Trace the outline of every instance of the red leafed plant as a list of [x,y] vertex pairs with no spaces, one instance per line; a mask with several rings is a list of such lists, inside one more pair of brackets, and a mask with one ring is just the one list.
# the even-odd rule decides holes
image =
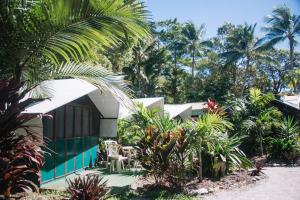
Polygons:
[[106,185],[107,181],[103,181],[103,177],[102,177],[98,175],[89,175],[81,177],[80,176],[76,178],[72,181],[68,180],[68,187],[66,191],[70,197],[67,197],[71,200],[96,200],[103,199],[106,197],[108,189]]
[[22,114],[22,111],[31,104],[41,100],[38,100],[28,98],[24,100],[25,95],[29,92],[30,89],[24,89],[24,84],[14,79],[8,79],[4,80],[0,80],[0,196],[2,195],[6,198],[16,193],[30,190],[35,191],[39,190],[37,184],[40,177],[39,173],[44,161],[42,148],[43,144],[42,137],[32,128],[35,128],[26,123],[38,116],[36,115]]
[[221,115],[225,115],[226,113],[223,107],[218,107],[218,105],[217,101],[211,98],[208,98],[207,102],[204,106],[204,110],[208,113],[213,113]]
[[170,163],[172,151],[173,151],[176,144],[176,138],[174,137],[174,133],[169,131],[165,133],[160,131],[158,128],[150,126],[146,129],[145,135],[138,144],[140,152],[139,157],[141,164],[146,170],[148,175],[153,175],[156,185],[160,185],[165,176],[167,171],[170,167]]

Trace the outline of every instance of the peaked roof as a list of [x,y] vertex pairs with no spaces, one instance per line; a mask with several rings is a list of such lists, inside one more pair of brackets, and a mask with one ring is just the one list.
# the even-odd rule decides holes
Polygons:
[[[163,108],[164,98],[162,97],[156,97],[152,98],[141,98],[133,99],[133,102],[137,104],[143,104],[144,107],[148,108],[157,107],[161,107],[162,110]],[[122,105],[120,105],[119,116],[120,119],[123,119],[128,117],[134,113],[135,113],[135,111],[134,109],[130,109]]]
[[169,114],[170,118],[174,118],[178,116],[184,117],[190,117],[191,115],[192,110],[192,106],[187,104],[165,104],[164,107],[164,111]]
[[298,95],[294,95],[296,96],[282,96],[280,100],[285,104],[286,104],[296,109],[300,110],[300,96]]
[[88,95],[98,109],[103,115],[105,117],[109,117],[116,118],[118,113],[119,103],[109,92],[101,91],[97,87],[90,83],[86,81],[77,79],[64,79],[60,80],[53,80],[45,81],[41,83],[41,87],[47,88],[47,91],[49,91],[49,99],[45,99],[45,100],[32,105],[26,109],[23,113],[37,113],[44,114],[49,112],[57,108],[73,101],[83,96]]

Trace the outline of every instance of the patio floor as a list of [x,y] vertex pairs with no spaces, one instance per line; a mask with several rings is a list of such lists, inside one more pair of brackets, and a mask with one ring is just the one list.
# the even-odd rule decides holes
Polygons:
[[103,176],[105,181],[106,179],[107,181],[107,186],[111,188],[122,188],[130,185],[134,183],[142,173],[140,169],[133,169],[126,171],[125,171],[118,173],[109,173],[109,171],[104,168],[98,168],[94,169],[88,170],[83,170],[59,179],[46,183],[41,186],[42,189],[56,190],[63,191],[65,190],[67,186],[67,181],[65,180],[72,180],[76,177],[79,176],[83,176],[89,174],[98,174]]

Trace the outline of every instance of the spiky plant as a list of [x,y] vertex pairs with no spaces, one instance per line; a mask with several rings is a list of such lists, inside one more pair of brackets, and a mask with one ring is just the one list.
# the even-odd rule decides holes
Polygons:
[[108,190],[107,186],[106,185],[107,181],[104,181],[104,178],[98,175],[88,175],[81,177],[82,176],[77,177],[73,180],[67,180],[68,186],[67,190],[66,191],[68,195],[68,199],[73,200],[100,200],[105,198],[107,194]]
[[43,141],[40,135],[36,131],[29,122],[33,119],[37,117],[37,115],[22,114],[22,111],[29,105],[40,100],[29,99],[23,100],[28,91],[23,89],[24,84],[20,83],[16,79],[0,80],[0,158],[0,195],[8,197],[16,193],[29,190],[38,191],[37,185],[40,177],[39,173],[44,161],[42,148],[43,144]]

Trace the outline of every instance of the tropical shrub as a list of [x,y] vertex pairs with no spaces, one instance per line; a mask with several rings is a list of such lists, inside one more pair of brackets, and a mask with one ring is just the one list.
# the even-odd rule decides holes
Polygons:
[[65,190],[69,196],[67,197],[71,200],[98,200],[105,199],[108,189],[106,185],[107,181],[104,181],[102,176],[97,175],[87,175],[82,177],[80,176],[76,177],[73,181],[67,180],[68,186],[69,187]]
[[195,131],[194,138],[192,139],[193,143],[192,146],[197,156],[198,164],[198,166],[196,166],[198,174],[198,179],[201,181],[203,177],[203,172],[202,174],[203,166],[203,153],[207,153],[211,151],[214,145],[220,136],[233,126],[232,125],[229,121],[227,121],[225,117],[216,113],[206,113],[201,116],[198,119],[193,126],[195,127],[193,127]]
[[191,131],[185,127],[179,127],[175,132],[176,142],[172,156],[170,168],[167,172],[168,172],[168,181],[175,187],[182,187],[184,182],[185,182],[187,175],[191,174],[194,171],[190,170],[192,169],[192,161],[190,158],[192,152],[190,147],[191,141],[190,142],[191,136]]
[[137,143],[141,138],[146,129],[152,124],[154,123],[154,119],[158,117],[159,110],[155,109],[151,109],[149,110],[142,105],[137,103],[136,108],[136,113],[135,113],[128,119],[124,119],[118,120],[118,139],[120,143],[129,145],[133,145]]
[[32,103],[40,101],[29,98],[24,100],[25,95],[29,92],[29,89],[23,89],[24,83],[19,83],[16,79],[0,80],[0,133],[0,194],[8,197],[16,193],[29,190],[38,191],[38,185],[40,177],[39,173],[44,161],[42,148],[43,144],[43,141],[40,135],[35,130],[28,122],[37,117],[37,115],[22,114],[26,107]]
[[234,125],[234,131],[230,131],[230,135],[248,136],[243,139],[241,146],[241,149],[248,154],[252,156],[258,154],[263,155],[266,148],[267,143],[266,138],[273,135],[273,130],[277,129],[280,125],[282,113],[276,108],[269,105],[275,99],[274,95],[270,93],[264,94],[257,88],[251,88],[249,94],[247,97],[230,102],[230,120]]
[[278,133],[275,137],[269,137],[268,140],[268,151],[270,159],[276,159],[286,161],[291,163],[295,163],[296,160],[300,153],[300,128],[297,122],[293,121],[295,120],[289,116],[283,120],[279,128]]
[[176,143],[176,140],[173,132],[162,132],[157,128],[153,126],[148,127],[144,137],[142,139],[138,144],[140,152],[139,159],[142,165],[146,170],[149,175],[153,175],[156,185],[160,184],[166,172],[170,166],[171,154],[173,150]]

